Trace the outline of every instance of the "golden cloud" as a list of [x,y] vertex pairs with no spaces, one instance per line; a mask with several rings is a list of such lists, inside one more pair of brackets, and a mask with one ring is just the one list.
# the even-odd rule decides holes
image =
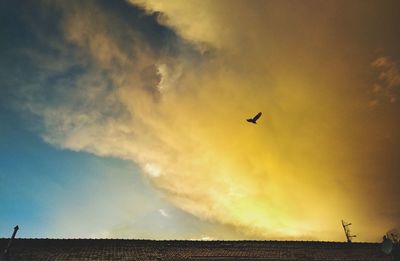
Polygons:
[[[348,87],[360,84],[354,77],[347,74],[353,64],[345,62],[345,53],[337,52],[333,55],[325,50],[333,50],[338,43],[332,41],[329,4],[322,4],[323,13],[312,12],[313,16],[308,15],[315,8],[291,2],[239,1],[150,1],[133,0],[132,4],[138,4],[150,12],[161,11],[160,22],[172,28],[204,55],[201,61],[185,56],[156,55],[134,31],[126,31],[136,39],[134,47],[135,60],[118,47],[118,42],[106,28],[113,20],[100,12],[89,12],[92,8],[81,9],[66,17],[64,22],[66,39],[85,51],[110,78],[105,79],[99,71],[89,71],[77,84],[74,99],[85,101],[86,106],[78,108],[68,104],[37,109],[36,113],[43,117],[46,127],[45,139],[64,148],[87,151],[100,155],[109,155],[132,160],[141,166],[148,179],[178,207],[200,218],[234,226],[251,235],[266,238],[290,238],[338,240],[343,238],[339,220],[346,218],[364,225],[369,224],[370,205],[365,203],[363,182],[359,178],[364,169],[356,162],[358,154],[365,155],[361,148],[355,145],[360,129],[349,131],[348,126],[355,120],[352,113],[363,101],[355,103]],[[391,221],[386,221],[372,228],[358,228],[366,239],[380,238],[380,234]],[[125,113],[115,113],[111,118],[98,111],[99,107],[122,107]],[[259,111],[264,112],[257,126],[249,124],[244,120]],[[143,78],[143,72],[150,67],[152,77]],[[109,79],[115,87],[110,90],[105,84]]]

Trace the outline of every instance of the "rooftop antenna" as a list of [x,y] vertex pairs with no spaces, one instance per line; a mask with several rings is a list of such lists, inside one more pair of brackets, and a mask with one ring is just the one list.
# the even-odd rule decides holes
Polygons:
[[15,238],[17,232],[19,228],[19,226],[18,225],[14,227],[14,231],[6,248],[4,251],[2,258],[0,260],[8,260],[9,258],[9,254],[12,243]]
[[350,229],[349,226],[353,224],[352,223],[348,223],[343,220],[342,219],[342,224],[347,240],[348,243],[351,243],[353,238],[357,236],[355,235],[351,235]]

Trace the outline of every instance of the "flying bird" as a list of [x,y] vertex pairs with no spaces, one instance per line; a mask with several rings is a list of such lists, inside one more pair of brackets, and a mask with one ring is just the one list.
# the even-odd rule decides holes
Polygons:
[[252,122],[250,123],[256,124],[257,120],[261,117],[262,113],[263,112],[260,112],[252,118],[248,119],[247,118],[247,122]]

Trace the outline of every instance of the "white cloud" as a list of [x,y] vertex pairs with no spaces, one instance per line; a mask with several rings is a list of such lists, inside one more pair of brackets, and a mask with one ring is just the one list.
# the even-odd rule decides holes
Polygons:
[[160,167],[153,163],[149,163],[144,166],[144,171],[149,175],[154,178],[160,177],[162,175],[162,171],[161,171]]
[[162,209],[159,209],[159,213],[164,217],[169,217],[169,215],[166,210]]

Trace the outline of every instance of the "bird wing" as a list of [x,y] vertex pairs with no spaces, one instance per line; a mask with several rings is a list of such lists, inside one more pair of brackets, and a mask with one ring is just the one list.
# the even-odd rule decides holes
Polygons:
[[259,112],[253,119],[255,121],[256,121],[261,117],[262,113],[263,112]]

